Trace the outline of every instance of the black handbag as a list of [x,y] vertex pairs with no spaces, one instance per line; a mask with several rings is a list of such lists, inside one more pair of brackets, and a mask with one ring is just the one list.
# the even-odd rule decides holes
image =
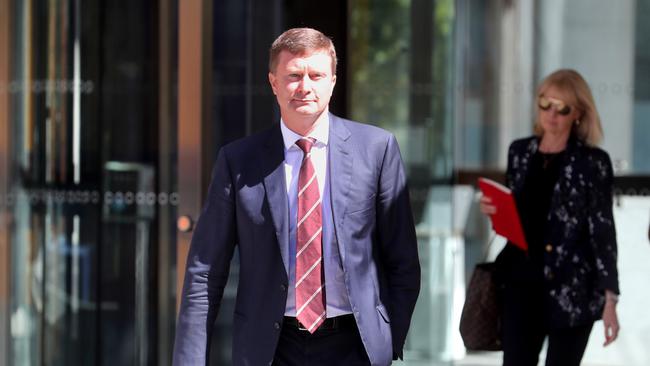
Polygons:
[[502,350],[500,333],[501,331],[501,320],[498,287],[495,277],[496,265],[493,261],[476,264],[467,288],[465,301],[461,315],[460,324],[460,333],[465,346],[468,350],[479,351],[497,351]]

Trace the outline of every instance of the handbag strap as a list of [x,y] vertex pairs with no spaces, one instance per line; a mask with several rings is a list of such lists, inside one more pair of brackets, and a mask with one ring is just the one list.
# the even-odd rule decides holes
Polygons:
[[496,237],[496,232],[494,231],[492,231],[491,237],[485,250],[485,251],[482,262],[486,262],[488,258],[490,253],[490,249],[493,244]]

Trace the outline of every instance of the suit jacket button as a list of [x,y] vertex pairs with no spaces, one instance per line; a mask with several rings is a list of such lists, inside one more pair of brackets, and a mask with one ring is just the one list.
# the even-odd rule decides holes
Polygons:
[[551,251],[552,253],[553,248],[551,244],[547,244],[545,247],[545,250],[550,253]]
[[277,330],[280,330],[281,326],[279,322],[275,322],[274,324],[274,328]]
[[283,292],[287,290],[287,286],[284,284],[283,283],[280,287]]

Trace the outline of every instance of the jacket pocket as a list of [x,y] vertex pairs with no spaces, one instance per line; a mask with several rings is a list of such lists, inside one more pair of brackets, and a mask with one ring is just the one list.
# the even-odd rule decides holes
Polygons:
[[371,196],[366,199],[359,201],[350,202],[346,210],[346,215],[356,214],[369,211],[374,210],[376,204],[375,199],[376,195],[372,194]]
[[381,304],[380,304],[376,306],[377,311],[386,323],[390,323],[390,321],[386,308]]

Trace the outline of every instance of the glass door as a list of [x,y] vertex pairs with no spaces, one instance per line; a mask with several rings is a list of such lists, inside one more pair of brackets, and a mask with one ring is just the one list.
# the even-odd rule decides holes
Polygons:
[[9,336],[7,362],[12,365],[156,365],[168,358],[173,322],[158,319],[173,319],[173,291],[168,291],[173,275],[175,231],[167,226],[179,200],[172,175],[176,144],[168,138],[175,130],[171,111],[167,109],[173,81],[170,63],[173,33],[160,38],[159,19],[170,19],[172,1],[146,1],[130,4],[104,1],[57,0],[49,1],[11,0],[9,95],[9,182],[3,208],[11,223],[8,227]]
[[349,3],[349,55],[348,103],[352,119],[377,125],[390,131],[396,135],[406,165],[422,269],[422,285],[405,348],[405,363],[411,365],[447,363],[465,352],[457,334],[459,314],[455,312],[463,304],[458,289],[463,289],[464,275],[464,241],[460,227],[472,192],[452,186],[453,96],[452,32],[454,21],[454,1],[414,1],[381,3],[355,1]]

